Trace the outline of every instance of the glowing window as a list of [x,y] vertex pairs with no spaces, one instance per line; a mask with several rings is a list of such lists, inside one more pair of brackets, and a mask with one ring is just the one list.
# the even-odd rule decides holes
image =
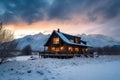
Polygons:
[[53,38],[53,44],[59,44],[59,38]]
[[68,47],[69,52],[70,51],[73,51],[73,48],[72,47]]
[[60,50],[64,50],[64,49],[63,45],[61,48],[60,46]]
[[59,51],[59,48],[56,48],[56,51]]
[[52,47],[51,50],[54,51],[55,51],[55,47]]
[[78,52],[79,50],[79,48],[75,48],[75,51]]
[[88,48],[86,48],[85,51],[88,52]]
[[59,51],[60,50],[59,47],[55,48],[57,47],[51,47],[51,50],[54,51]]

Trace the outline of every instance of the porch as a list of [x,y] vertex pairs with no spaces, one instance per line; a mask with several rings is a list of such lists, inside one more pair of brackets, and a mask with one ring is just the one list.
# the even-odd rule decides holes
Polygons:
[[42,58],[62,58],[60,59],[67,58],[71,58],[75,56],[80,57],[82,55],[77,53],[70,54],[72,53],[57,53],[45,52],[39,52],[39,56]]

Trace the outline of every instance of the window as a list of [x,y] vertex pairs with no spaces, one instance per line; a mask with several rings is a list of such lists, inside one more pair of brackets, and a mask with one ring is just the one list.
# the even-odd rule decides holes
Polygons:
[[59,38],[53,38],[53,44],[59,44]]
[[54,51],[60,51],[59,47],[51,47],[51,50]]
[[62,47],[61,45],[60,50],[63,51],[64,49],[63,45]]
[[75,51],[78,52],[79,50],[79,48],[75,48]]
[[57,49],[56,47],[56,51],[60,51],[59,46]]
[[88,52],[88,48],[86,48],[85,51]]
[[79,38],[75,38],[75,43],[79,43]]
[[54,51],[55,51],[55,47],[51,47],[51,50]]
[[84,48],[83,47],[82,52],[87,53],[88,52],[88,48]]
[[73,48],[72,47],[68,47],[68,51],[73,51]]

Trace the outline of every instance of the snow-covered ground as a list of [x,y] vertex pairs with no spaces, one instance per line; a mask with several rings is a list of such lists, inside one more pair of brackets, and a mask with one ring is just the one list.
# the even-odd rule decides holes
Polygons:
[[120,56],[101,56],[98,58],[79,58],[77,57],[69,59],[61,59],[51,58],[41,59],[39,58],[34,60],[30,60],[29,56],[25,56],[21,57],[17,57],[16,60],[14,57],[13,61],[4,63],[0,65],[0,80],[120,80]]

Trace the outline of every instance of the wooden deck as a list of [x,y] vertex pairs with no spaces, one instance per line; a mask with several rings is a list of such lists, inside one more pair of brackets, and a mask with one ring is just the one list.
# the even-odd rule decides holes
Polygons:
[[68,53],[70,52],[65,53],[67,52],[57,53],[46,51],[42,51],[44,52],[39,52],[39,56],[42,58],[63,58],[61,59],[68,58],[72,58],[76,56],[77,57],[94,57],[93,53]]
[[43,53],[38,55],[44,58],[71,58],[75,56],[81,57],[80,56],[80,54],[53,54]]

